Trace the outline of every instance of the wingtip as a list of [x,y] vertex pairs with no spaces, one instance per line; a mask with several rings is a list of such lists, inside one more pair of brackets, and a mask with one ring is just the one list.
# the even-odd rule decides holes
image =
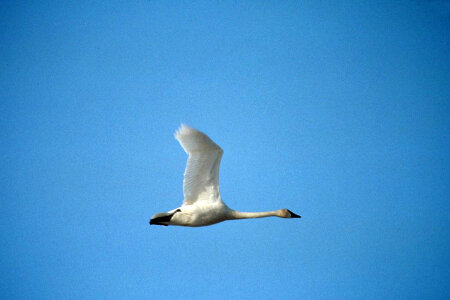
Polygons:
[[174,133],[174,137],[177,139],[182,135],[186,133],[191,130],[193,130],[193,128],[189,126],[184,123],[181,123],[177,130]]
[[181,133],[187,126],[183,123],[181,123],[179,127],[175,130],[174,135],[174,136],[177,140],[178,137]]
[[218,150],[223,152],[220,147],[211,140],[207,135],[200,131],[196,129],[186,125],[183,122],[174,134],[176,140],[180,143],[185,152],[189,154],[196,151],[203,151]]

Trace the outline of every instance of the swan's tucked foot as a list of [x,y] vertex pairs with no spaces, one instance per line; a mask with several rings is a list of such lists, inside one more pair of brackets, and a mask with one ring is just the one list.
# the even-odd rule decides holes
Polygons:
[[159,213],[155,214],[151,219],[149,223],[151,225],[159,225],[168,226],[174,214],[182,210],[178,209],[177,210],[173,212],[169,212]]
[[290,218],[301,218],[301,216],[296,214],[289,210],[287,210],[290,214]]

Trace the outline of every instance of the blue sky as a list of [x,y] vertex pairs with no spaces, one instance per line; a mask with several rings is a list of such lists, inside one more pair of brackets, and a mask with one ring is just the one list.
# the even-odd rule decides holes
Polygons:
[[[34,1],[2,1],[0,5],[0,135],[1,191],[0,212],[0,297],[7,299],[154,299],[165,297],[176,299],[353,299],[448,298],[450,271],[449,119],[450,71],[449,48],[450,6],[448,1],[309,1]],[[266,219],[233,221],[202,228],[148,226],[148,219],[155,213],[174,209],[182,203],[182,177],[187,157],[172,135],[181,122],[202,130],[224,149],[220,175],[222,197],[231,208],[246,211],[260,211],[288,208],[304,217],[300,220]]]

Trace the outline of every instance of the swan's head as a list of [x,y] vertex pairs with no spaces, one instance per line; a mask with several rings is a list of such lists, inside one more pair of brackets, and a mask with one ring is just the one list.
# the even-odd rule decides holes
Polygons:
[[280,217],[285,218],[301,218],[301,216],[296,214],[291,211],[287,209],[281,209],[280,212]]

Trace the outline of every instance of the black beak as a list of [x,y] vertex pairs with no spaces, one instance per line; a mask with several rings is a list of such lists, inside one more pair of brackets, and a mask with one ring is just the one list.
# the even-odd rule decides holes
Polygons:
[[291,216],[291,218],[301,218],[301,216],[296,214],[289,210],[288,210]]

